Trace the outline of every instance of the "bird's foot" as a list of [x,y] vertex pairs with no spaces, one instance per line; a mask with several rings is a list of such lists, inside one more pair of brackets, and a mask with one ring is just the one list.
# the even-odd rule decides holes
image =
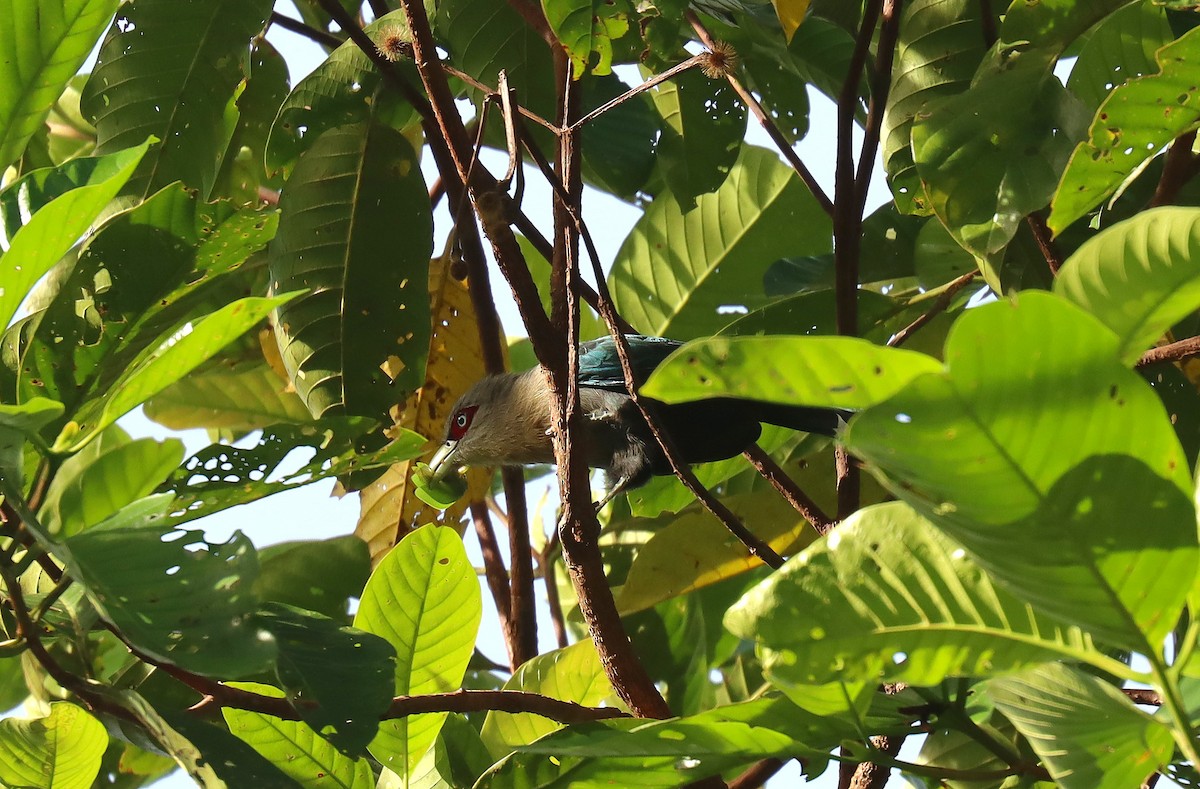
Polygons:
[[597,502],[595,502],[595,511],[598,513],[616,496],[623,492],[625,487],[630,481],[630,477],[624,476],[617,480],[610,490],[606,492],[604,496]]

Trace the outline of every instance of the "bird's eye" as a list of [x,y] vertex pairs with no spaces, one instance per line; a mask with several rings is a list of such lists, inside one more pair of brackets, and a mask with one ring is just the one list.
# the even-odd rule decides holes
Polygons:
[[477,405],[473,405],[461,409],[454,414],[450,422],[449,429],[449,439],[455,441],[461,439],[466,433],[471,424],[474,415],[478,407]]

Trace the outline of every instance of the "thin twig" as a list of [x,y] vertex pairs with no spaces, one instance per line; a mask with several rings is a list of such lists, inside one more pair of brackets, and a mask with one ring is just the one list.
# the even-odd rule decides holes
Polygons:
[[899,37],[900,18],[903,0],[884,0],[881,16],[880,31],[877,42],[867,115],[864,128],[864,136],[859,153],[857,173],[855,178],[857,199],[856,209],[861,229],[861,220],[865,207],[880,138],[882,120],[890,89],[895,51]]
[[886,344],[892,347],[898,347],[908,340],[914,333],[926,325],[937,315],[944,311],[953,300],[957,293],[971,283],[978,274],[978,271],[972,271],[957,278],[946,285],[944,290],[935,300],[928,310],[894,335]]
[[509,631],[511,635],[514,670],[537,655],[537,628],[534,577],[524,476],[521,467],[504,467],[501,471],[509,517],[510,583],[511,614]]
[[1162,706],[1162,697],[1158,692],[1151,689],[1125,688],[1121,690],[1130,700],[1137,704],[1152,706]]
[[377,19],[389,13],[391,9],[388,6],[386,0],[368,0],[368,4],[370,7],[375,18]]
[[[484,574],[493,598],[503,631],[507,631],[509,626],[508,622],[511,616],[511,597],[508,574],[504,566],[497,539],[486,505],[481,502],[471,502],[469,508],[484,563]],[[510,647],[510,668],[516,669]]]
[[790,478],[768,453],[756,444],[745,451],[744,455],[763,478],[767,480],[786,501],[811,524],[820,535],[825,535],[834,524],[833,520]]
[[1035,241],[1053,276],[1057,275],[1063,263],[1063,259],[1054,242],[1052,234],[1041,212],[1035,212],[1026,216],[1026,222],[1033,234]]
[[552,529],[545,546],[540,554],[539,563],[541,569],[551,621],[557,645],[560,649],[566,647],[569,643],[565,620],[557,584],[555,565],[555,556],[560,553],[560,545],[558,531]]
[[688,70],[703,65],[706,59],[706,54],[702,53],[691,57],[646,80],[640,84],[593,110],[571,124],[569,131],[576,131],[589,122],[638,95],[649,90],[666,81],[671,79]]
[[344,43],[343,39],[332,33],[311,26],[301,21],[273,11],[269,19],[269,24],[279,27],[307,38],[319,44],[335,49]]
[[[395,697],[381,720],[404,718],[410,715],[432,712],[458,712],[463,713],[495,710],[512,713],[531,713],[563,723],[572,723],[628,717],[627,713],[612,707],[590,707],[529,692],[509,690],[460,690],[446,693]],[[239,709],[257,712],[286,720],[301,720],[301,716],[286,699],[265,696],[213,682],[211,686],[212,692],[190,709],[194,712],[207,714],[211,708]]]
[[[833,203],[782,133],[779,127],[754,96],[736,77],[729,69],[724,72],[725,80],[748,108],[785,158],[805,184],[820,206],[831,217],[834,209]],[[694,11],[689,9],[686,13],[686,17],[703,44],[711,51],[716,47],[717,43]]]
[[996,17],[993,11],[991,0],[980,0],[981,27],[984,40],[986,46],[990,47],[994,44],[998,37],[998,31],[996,25]]

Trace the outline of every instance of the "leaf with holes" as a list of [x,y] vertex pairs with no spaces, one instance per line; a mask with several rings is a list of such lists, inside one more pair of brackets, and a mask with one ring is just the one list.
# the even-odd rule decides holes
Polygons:
[[135,529],[88,530],[66,541],[66,565],[71,575],[84,585],[89,598],[106,619],[116,625],[136,648],[155,658],[207,676],[230,678],[250,675],[268,667],[276,652],[273,638],[258,627],[251,616],[258,606],[252,588],[258,573],[258,562],[252,543],[238,531],[224,544],[207,543],[198,533],[152,526]]
[[542,0],[542,6],[551,29],[569,54],[574,67],[573,72],[577,79],[586,72],[593,53],[598,57],[591,70],[597,77],[611,73],[613,40],[620,38],[628,32],[629,24],[628,18],[632,10],[624,0]]
[[[481,593],[475,573],[456,530],[447,527],[425,526],[407,535],[378,565],[364,589],[354,626],[385,638],[396,650],[395,695],[413,695],[458,691],[471,656],[482,613]],[[409,773],[435,741],[446,713],[425,713],[383,722],[369,750],[382,764],[402,776]]]
[[862,509],[745,595],[725,616],[726,627],[741,637],[755,640],[764,651],[764,666],[774,681],[785,687],[840,681],[899,681],[934,686],[948,676],[1001,674],[1053,659],[1075,660],[1127,674],[1126,668],[1097,648],[1082,629],[1062,625],[998,586],[962,548],[902,502]]
[[119,418],[195,369],[267,316],[273,309],[297,296],[295,292],[272,298],[248,297],[237,301],[200,320],[180,337],[164,337],[159,345],[145,354],[114,383],[111,390],[81,406],[60,435],[55,446],[56,451],[75,452]]
[[135,177],[137,191],[145,196],[178,179],[207,199],[214,183],[233,128],[227,113],[245,76],[242,65],[248,57],[252,38],[261,32],[273,6],[272,0],[217,0],[201,3],[181,3],[174,0],[142,0],[122,7],[101,46],[96,66],[80,101],[84,115],[96,126],[100,154],[126,149],[152,135],[163,141]]
[[[700,197],[694,210],[686,212],[670,194],[657,197],[621,246],[609,277],[613,298],[621,314],[643,333],[684,339],[711,334],[748,308],[754,309],[767,303],[761,280],[766,269],[778,258],[828,252],[832,231],[830,221],[801,181],[773,152],[747,145],[719,191]],[[777,232],[784,224],[794,230],[788,233]]]
[[433,236],[430,202],[415,151],[398,131],[376,125],[361,124],[336,128],[320,136],[298,161],[281,201],[279,230],[269,249],[272,286],[276,292],[305,288],[306,294],[278,311],[274,319],[281,355],[297,391],[314,416],[345,414],[380,418],[423,382],[431,322],[426,290]]
[[1175,38],[1162,5],[1134,2],[1115,12],[1101,22],[1087,38],[1080,51],[1066,84],[1068,89],[1082,101],[1089,111],[1094,112],[1114,89],[1133,79],[1158,71],[1155,52]]
[[[103,209],[125,184],[152,143],[148,141],[137,147],[95,160],[94,167],[72,168],[66,176],[69,185],[63,188],[55,178],[55,191],[63,190],[38,210],[7,239],[8,246],[0,257],[0,279],[5,285],[0,291],[0,326],[8,326],[32,286],[79,240]],[[35,187],[34,191],[44,194],[43,188],[35,188],[36,181],[24,181],[13,185],[13,192],[5,192],[6,200],[19,199],[30,192],[24,187]],[[11,211],[5,210],[5,231],[12,230]],[[49,173],[46,180],[52,180],[54,173]]]
[[[265,149],[266,168],[270,172],[280,171],[289,175],[296,162],[325,132],[344,125],[373,121],[401,130],[418,119],[416,111],[398,97],[395,90],[381,90],[382,76],[356,42],[348,41],[340,46],[294,87],[280,106],[271,126]],[[379,46],[390,40],[408,41],[410,37],[403,10],[398,10],[384,15],[364,28],[364,32]],[[412,84],[420,84],[415,68],[408,59],[392,64]]]
[[[418,456],[425,442],[422,437],[410,431],[401,431],[393,441],[381,449],[372,449],[371,439],[376,434],[377,422],[360,417],[333,417],[303,424],[281,423],[264,429],[257,445],[246,447],[215,444],[199,451],[185,462],[159,490],[175,493],[175,508],[170,521],[176,525],[237,505],[334,476],[342,476],[360,470],[398,462]],[[281,474],[279,470],[292,451],[313,450],[313,456],[299,469]]]
[[1101,105],[1091,125],[1088,139],[1076,147],[1058,185],[1047,224],[1056,232],[1061,231],[1111,195],[1147,161],[1178,136],[1200,125],[1200,94],[1195,77],[1200,59],[1200,30],[1192,30],[1157,53],[1159,73],[1134,79],[1115,89]]
[[6,168],[19,156],[71,79],[82,65],[117,7],[117,0],[39,0],[35,4],[24,0],[4,0],[0,5],[0,49],[5,53],[0,59],[0,169]]

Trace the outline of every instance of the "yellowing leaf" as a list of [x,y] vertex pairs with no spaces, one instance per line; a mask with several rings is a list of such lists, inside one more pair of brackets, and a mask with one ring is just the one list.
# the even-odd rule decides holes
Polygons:
[[796,31],[804,20],[808,12],[811,0],[772,0],[772,4],[775,8],[776,14],[783,29],[787,42],[790,43]]
[[[440,439],[450,409],[462,392],[485,374],[474,313],[467,284],[450,276],[448,263],[436,258],[430,265],[430,300],[433,323],[425,382],[400,408],[396,418],[396,425],[417,432],[436,441]],[[427,523],[458,524],[471,501],[479,501],[487,491],[491,476],[487,469],[472,469],[467,472],[467,494],[445,511],[440,511],[416,498],[411,478],[416,463],[411,461],[394,465],[360,493],[360,517],[355,533],[368,544],[374,564],[415,526]]]

